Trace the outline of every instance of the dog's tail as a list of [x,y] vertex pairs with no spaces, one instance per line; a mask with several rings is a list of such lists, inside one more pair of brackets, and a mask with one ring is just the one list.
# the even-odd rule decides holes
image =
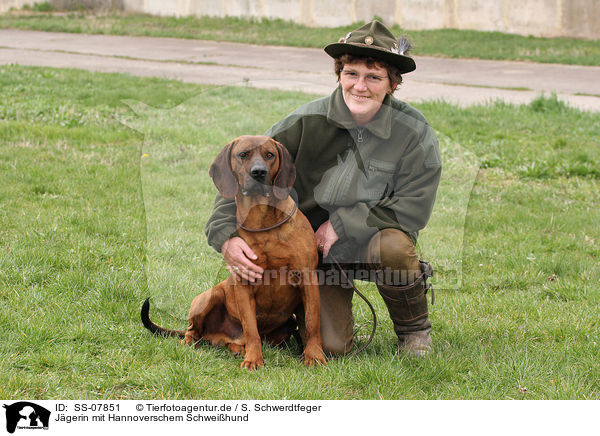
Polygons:
[[141,319],[143,324],[149,331],[158,336],[175,337],[184,338],[186,332],[181,330],[174,330],[166,329],[157,325],[150,320],[149,313],[150,304],[149,298],[144,301],[141,310]]

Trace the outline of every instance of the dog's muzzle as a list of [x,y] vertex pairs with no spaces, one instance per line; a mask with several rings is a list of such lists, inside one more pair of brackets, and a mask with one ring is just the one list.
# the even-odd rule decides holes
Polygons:
[[268,171],[265,165],[259,164],[255,164],[250,170],[250,176],[256,181],[261,183],[265,183],[264,182],[268,173]]
[[267,167],[264,164],[258,163],[251,166],[242,189],[242,195],[247,196],[257,194],[265,196],[269,196],[271,192],[271,186],[267,183],[268,173]]

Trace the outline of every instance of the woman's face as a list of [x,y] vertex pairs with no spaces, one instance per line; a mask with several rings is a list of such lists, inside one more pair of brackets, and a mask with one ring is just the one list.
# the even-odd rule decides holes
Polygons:
[[355,122],[360,126],[366,125],[375,115],[379,109],[386,95],[392,92],[392,85],[386,69],[375,64],[369,68],[366,63],[362,62],[345,64],[340,74],[340,82],[342,86],[344,100]]

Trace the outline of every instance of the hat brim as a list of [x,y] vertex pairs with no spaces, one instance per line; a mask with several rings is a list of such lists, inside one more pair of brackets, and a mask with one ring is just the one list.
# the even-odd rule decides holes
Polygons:
[[401,74],[409,73],[416,69],[416,65],[413,59],[410,57],[394,53],[377,47],[364,44],[340,43],[333,43],[328,45],[324,48],[325,52],[330,56],[334,58],[347,54],[358,56],[373,57],[396,67],[399,69]]

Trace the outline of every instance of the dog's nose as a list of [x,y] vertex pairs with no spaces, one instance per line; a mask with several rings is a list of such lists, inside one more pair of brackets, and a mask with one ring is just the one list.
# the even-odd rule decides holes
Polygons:
[[257,181],[262,182],[265,180],[267,174],[267,170],[265,166],[261,165],[256,165],[251,168],[250,173],[251,177]]

